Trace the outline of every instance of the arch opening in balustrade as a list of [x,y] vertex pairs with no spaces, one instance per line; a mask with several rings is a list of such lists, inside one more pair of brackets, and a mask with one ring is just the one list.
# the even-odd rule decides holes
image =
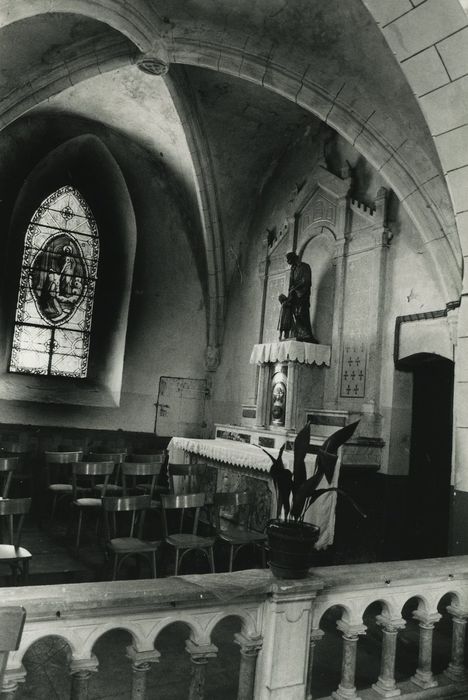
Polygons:
[[127,654],[127,649],[135,644],[136,636],[135,632],[130,625],[128,627],[114,623],[114,627],[110,624],[108,629],[103,632],[101,627],[99,633],[92,646],[92,651],[99,663],[98,672],[92,674],[89,680],[89,697],[102,697],[118,688],[123,697],[130,697],[132,685],[132,663]]
[[71,680],[69,668],[72,657],[72,645],[66,637],[54,634],[41,636],[37,638],[25,649],[22,661],[26,674],[24,689],[27,697],[37,697],[40,688],[41,697],[46,697],[46,692],[51,697],[57,697],[57,693],[60,692],[60,697],[70,697]]
[[312,697],[329,697],[337,689],[341,679],[342,635],[337,626],[340,621],[348,622],[351,618],[351,608],[344,605],[332,605],[328,604],[325,609],[321,609],[316,623],[313,624],[313,629],[323,634],[315,646],[312,669]]

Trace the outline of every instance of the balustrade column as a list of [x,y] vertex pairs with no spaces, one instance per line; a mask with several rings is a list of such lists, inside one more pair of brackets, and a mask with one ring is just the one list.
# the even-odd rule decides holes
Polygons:
[[366,626],[359,624],[352,625],[340,619],[337,623],[337,627],[343,634],[343,645],[342,674],[341,681],[337,690],[332,693],[332,697],[338,700],[349,700],[347,699],[360,700],[356,694],[355,679],[357,644],[359,636],[366,632]]
[[234,638],[235,642],[240,646],[241,660],[240,664],[238,692],[237,700],[254,700],[255,673],[258,653],[262,646],[262,638],[258,636],[250,638],[240,633],[235,633]]
[[468,617],[468,611],[465,611],[455,606],[448,606],[447,610],[452,617],[452,645],[451,660],[447,669],[443,674],[453,681],[460,682],[466,681],[467,677],[467,673],[464,664],[465,635],[466,631],[466,625]]
[[146,692],[147,674],[150,669],[152,664],[159,662],[160,653],[155,649],[144,651],[137,651],[132,645],[127,648],[127,656],[132,662],[132,691],[131,700],[144,700],[146,697]]
[[418,686],[424,689],[435,687],[439,684],[434,677],[432,671],[432,648],[433,632],[435,624],[440,620],[441,616],[439,613],[428,614],[418,610],[413,613],[413,617],[419,621],[419,652],[418,667],[416,673],[410,680]]
[[14,700],[20,683],[26,682],[26,669],[22,666],[18,669],[6,670],[4,674],[1,690],[1,700]]
[[395,678],[395,671],[396,649],[398,630],[405,628],[406,622],[401,618],[393,619],[385,615],[379,615],[376,619],[377,623],[382,627],[382,648],[380,673],[378,681],[371,687],[377,692],[384,697],[394,697],[401,695],[401,690],[396,687]]
[[191,656],[192,668],[192,673],[188,700],[204,700],[205,690],[206,666],[209,659],[215,657],[217,653],[217,647],[209,644],[203,645],[198,645],[190,639],[186,641],[186,649]]
[[88,700],[89,695],[88,692],[89,679],[92,673],[97,672],[99,663],[94,653],[89,659],[72,659],[70,663],[70,672],[72,679],[70,700]]
[[321,640],[324,634],[322,630],[317,628],[312,630],[310,635],[309,648],[309,655],[307,677],[306,696],[306,700],[312,700],[312,695],[313,665],[315,646],[317,642]]

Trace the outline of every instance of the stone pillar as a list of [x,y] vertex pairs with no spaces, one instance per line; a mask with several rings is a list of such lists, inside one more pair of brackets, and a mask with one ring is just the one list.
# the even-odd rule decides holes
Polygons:
[[160,653],[155,649],[144,651],[137,651],[132,645],[127,648],[127,656],[132,662],[132,691],[131,700],[144,700],[146,697],[146,688],[147,672],[151,669],[151,664],[159,662]]
[[255,689],[255,700],[294,700],[305,698],[311,625],[314,599],[317,592],[324,585],[321,581],[311,578],[295,586],[293,582],[275,583],[272,595],[265,600],[263,607],[263,645],[258,658]]
[[396,687],[395,678],[395,666],[397,637],[399,629],[403,629],[407,623],[401,618],[393,619],[385,615],[379,615],[376,619],[377,623],[381,626],[383,635],[382,642],[381,663],[380,674],[378,680],[372,687],[377,693],[387,698],[401,695],[401,690]]
[[269,365],[265,363],[259,365],[258,372],[258,387],[257,392],[256,415],[256,427],[264,427],[267,422],[267,418],[266,414],[267,408],[267,393],[269,369]]
[[452,647],[451,660],[448,667],[443,674],[451,680],[457,682],[463,682],[467,680],[467,673],[465,669],[464,662],[465,636],[467,619],[468,619],[468,611],[461,610],[456,606],[448,606],[447,610],[452,617]]
[[337,690],[332,693],[332,697],[338,700],[347,700],[351,698],[355,700],[360,700],[356,694],[355,677],[357,643],[359,636],[365,633],[366,627],[361,624],[352,625],[340,619],[337,623],[337,627],[343,634],[343,645],[342,672],[341,681]]
[[306,700],[312,700],[312,691],[313,669],[313,665],[315,646],[317,642],[323,637],[324,633],[322,630],[317,628],[312,630],[310,635],[309,650],[309,656],[307,676],[306,696]]
[[72,659],[70,663],[70,673],[72,677],[71,692],[71,700],[88,700],[89,697],[88,690],[89,679],[92,673],[98,671],[98,661],[94,653],[89,659]]
[[215,657],[217,653],[217,647],[211,644],[199,645],[189,639],[186,643],[186,649],[191,656],[192,668],[192,672],[188,700],[204,700],[205,690],[205,682],[206,668],[209,658]]
[[440,620],[441,616],[439,613],[427,613],[418,610],[413,613],[413,617],[419,621],[419,627],[420,631],[419,638],[419,652],[418,667],[416,673],[410,680],[418,686],[424,689],[435,687],[439,684],[435,679],[432,673],[432,644],[434,625]]
[[240,664],[238,693],[237,700],[254,700],[255,673],[258,653],[262,646],[262,638],[259,636],[251,638],[247,637],[241,633],[235,633],[234,638],[235,642],[240,646],[241,660]]
[[26,682],[26,669],[22,666],[17,669],[6,670],[3,677],[1,692],[1,700],[14,700],[20,683]]
[[298,362],[288,362],[288,372],[286,400],[284,428],[288,430],[294,430],[296,427],[296,417],[297,395],[298,373]]

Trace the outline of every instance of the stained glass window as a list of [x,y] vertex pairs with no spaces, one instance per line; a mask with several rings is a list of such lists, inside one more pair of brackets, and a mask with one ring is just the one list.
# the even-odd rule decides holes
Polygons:
[[45,199],[34,214],[26,232],[10,365],[10,372],[85,378],[87,371],[93,302],[96,282],[99,253],[99,241],[96,223],[90,209],[79,192],[71,186],[64,186]]

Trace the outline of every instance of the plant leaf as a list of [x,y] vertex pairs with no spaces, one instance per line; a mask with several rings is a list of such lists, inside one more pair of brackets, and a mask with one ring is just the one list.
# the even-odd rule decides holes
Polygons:
[[313,496],[323,476],[321,472],[316,472],[313,476],[308,479],[295,491],[291,510],[291,514],[295,519],[299,519],[306,503],[307,499]]
[[292,489],[292,474],[289,470],[284,468],[283,470],[278,472],[277,485],[278,505],[277,510],[278,518],[282,507],[284,510],[284,514],[285,520],[288,516],[290,511],[290,496]]
[[333,479],[335,468],[338,458],[337,454],[334,454],[326,451],[321,447],[318,451],[316,460],[315,465],[316,470],[321,476],[325,476],[329,484],[333,481]]
[[308,421],[305,426],[300,430],[295,439],[294,446],[294,464],[293,468],[294,480],[294,491],[296,492],[306,480],[306,475],[305,458],[309,448],[310,440],[310,424]]
[[332,434],[323,444],[321,449],[322,449],[326,452],[333,454],[337,454],[338,449],[341,446],[351,438],[355,431],[360,421],[359,420],[355,422],[345,426]]
[[359,507],[352,497],[347,494],[343,489],[336,487],[331,487],[329,488],[316,490],[310,497],[309,495],[309,501],[307,505],[308,509],[318,498],[326,493],[335,491],[336,492],[347,499],[357,512],[364,518],[368,517]]

